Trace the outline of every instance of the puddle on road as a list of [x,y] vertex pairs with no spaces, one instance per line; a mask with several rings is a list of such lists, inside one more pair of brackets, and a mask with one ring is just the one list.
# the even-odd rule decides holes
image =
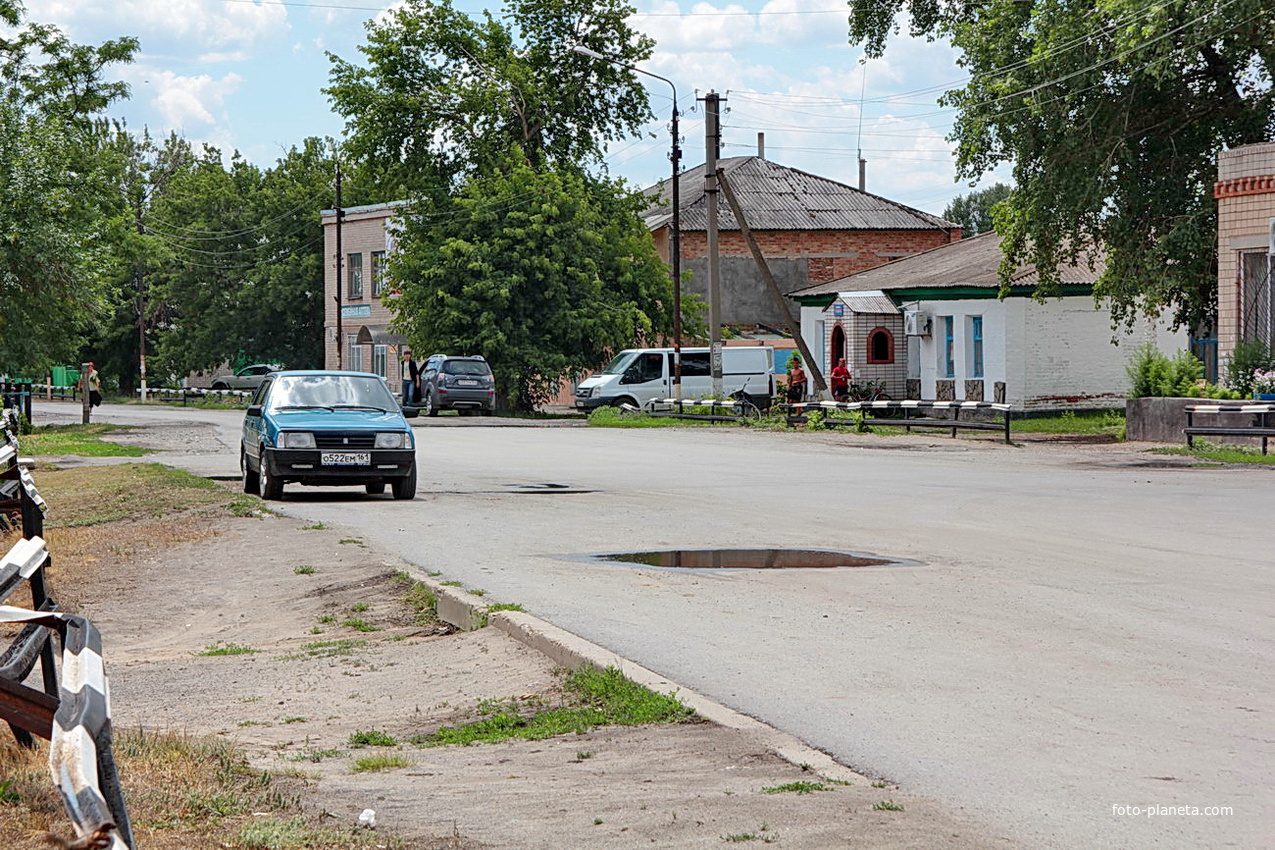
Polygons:
[[661,568],[698,570],[711,569],[741,570],[750,569],[781,569],[836,568],[901,565],[911,565],[915,562],[887,558],[872,554],[819,550],[783,549],[715,549],[711,550],[671,550],[604,554],[591,556],[597,560],[616,562]]

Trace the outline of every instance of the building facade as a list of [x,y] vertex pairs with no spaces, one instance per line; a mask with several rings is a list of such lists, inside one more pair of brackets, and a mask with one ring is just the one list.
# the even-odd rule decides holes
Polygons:
[[1239,340],[1256,340],[1275,348],[1275,289],[1271,285],[1271,256],[1275,251],[1275,142],[1244,146],[1219,153],[1218,179],[1213,192],[1218,204],[1218,352],[1223,374],[1231,352]]
[[[399,390],[401,378],[401,353],[407,341],[391,329],[392,313],[385,303],[395,295],[386,272],[388,256],[394,251],[397,216],[405,204],[396,202],[342,209],[340,278],[337,266],[337,219],[335,210],[323,210],[325,273],[324,368],[371,372],[386,378],[393,389]],[[415,359],[422,360],[429,353],[415,352]]]

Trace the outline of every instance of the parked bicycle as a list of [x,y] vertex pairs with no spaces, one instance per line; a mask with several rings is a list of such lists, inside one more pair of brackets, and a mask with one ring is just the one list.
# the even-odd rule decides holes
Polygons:
[[893,399],[885,390],[884,381],[867,381],[863,383],[853,382],[849,385],[849,401],[875,401],[879,400],[886,401]]

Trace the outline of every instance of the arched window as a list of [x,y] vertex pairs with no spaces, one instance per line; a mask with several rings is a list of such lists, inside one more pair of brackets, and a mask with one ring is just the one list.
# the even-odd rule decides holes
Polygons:
[[893,334],[887,328],[878,326],[868,333],[867,340],[867,363],[872,364],[892,364],[894,360],[894,341]]
[[845,333],[840,322],[837,322],[833,327],[831,334],[829,358],[829,362],[831,366],[835,366],[839,363],[841,359],[846,358],[846,340]]

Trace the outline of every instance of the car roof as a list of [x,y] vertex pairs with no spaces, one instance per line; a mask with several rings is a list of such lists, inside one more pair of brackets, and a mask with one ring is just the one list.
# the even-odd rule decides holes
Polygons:
[[328,370],[287,370],[274,373],[278,377],[315,376],[341,376],[360,377],[381,379],[381,376],[373,373],[352,371]]

